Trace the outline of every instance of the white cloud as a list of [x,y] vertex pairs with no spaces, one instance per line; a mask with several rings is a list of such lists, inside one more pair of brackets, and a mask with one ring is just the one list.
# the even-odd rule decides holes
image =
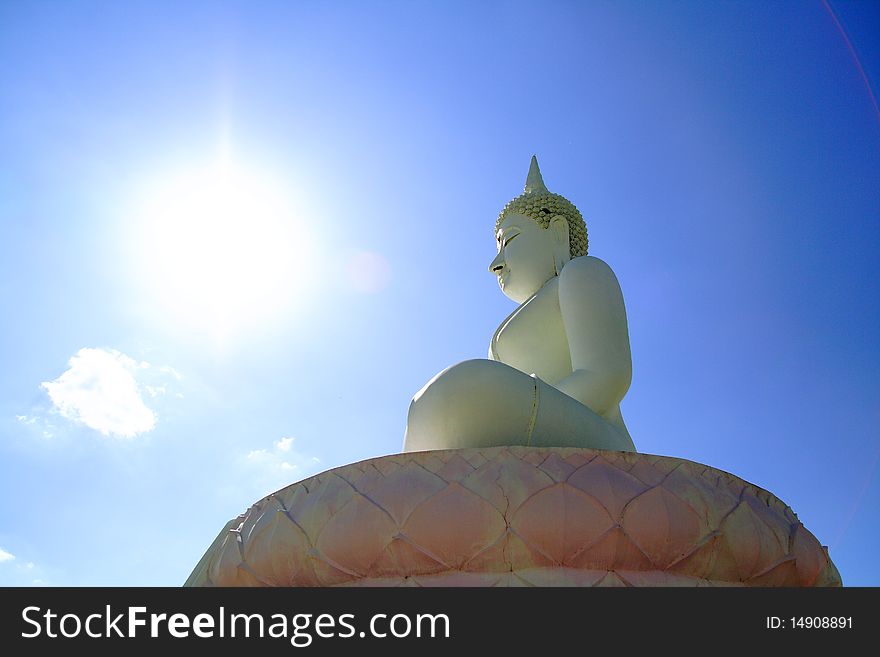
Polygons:
[[0,548],[0,587],[11,586],[23,586],[46,585],[46,575],[41,568],[31,561],[25,561],[23,562],[14,555]]
[[150,430],[155,426],[156,417],[152,410],[144,404],[135,374],[137,370],[150,367],[145,363],[138,363],[119,351],[91,348],[82,348],[69,360],[69,368],[53,381],[40,384],[48,393],[53,404],[64,417],[81,423],[107,436],[130,438]]
[[16,419],[22,424],[30,428],[31,431],[35,433],[40,433],[45,438],[52,438],[56,429],[54,425],[44,417],[39,416],[15,415]]
[[246,462],[256,470],[254,477],[254,485],[262,495],[279,489],[317,473],[320,460],[315,457],[309,457],[300,453],[293,449],[294,438],[288,437],[283,437],[273,443],[272,449],[259,449],[250,451],[246,456]]
[[162,366],[157,369],[163,373],[169,374],[179,381],[183,378],[181,374],[173,368],[169,366]]
[[147,392],[150,396],[154,398],[160,395],[164,395],[167,391],[166,386],[155,386],[145,385],[144,387]]

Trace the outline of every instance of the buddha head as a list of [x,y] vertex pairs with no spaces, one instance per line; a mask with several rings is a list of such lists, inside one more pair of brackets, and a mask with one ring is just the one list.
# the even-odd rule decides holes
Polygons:
[[587,255],[588,241],[585,223],[578,209],[562,196],[548,191],[541,176],[536,157],[533,155],[523,194],[509,202],[500,213],[495,228],[498,254],[489,267],[490,271],[498,276],[499,284],[504,294],[517,303],[522,303],[538,291],[548,281],[559,273],[564,265],[572,258]]

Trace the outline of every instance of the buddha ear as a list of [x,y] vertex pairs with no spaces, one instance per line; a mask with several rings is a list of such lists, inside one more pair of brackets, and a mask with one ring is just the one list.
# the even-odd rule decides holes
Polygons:
[[568,249],[570,245],[569,238],[569,226],[567,220],[561,215],[554,215],[549,222],[549,228],[553,230],[557,240],[565,245],[566,249]]
[[554,264],[557,274],[561,271],[562,267],[570,260],[570,248],[569,225],[567,220],[561,215],[555,215],[550,221],[548,228],[553,232],[556,242],[554,252]]

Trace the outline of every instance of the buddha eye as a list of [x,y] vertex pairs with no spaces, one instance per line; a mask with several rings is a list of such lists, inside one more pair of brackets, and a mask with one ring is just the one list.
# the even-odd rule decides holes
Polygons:
[[520,233],[514,233],[514,234],[507,236],[504,240],[501,246],[502,249],[506,247],[509,243],[515,239]]

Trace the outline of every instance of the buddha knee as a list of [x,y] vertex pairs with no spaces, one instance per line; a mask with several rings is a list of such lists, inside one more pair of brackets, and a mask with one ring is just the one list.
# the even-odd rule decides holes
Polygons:
[[405,451],[467,447],[482,447],[506,444],[524,444],[534,395],[534,379],[502,363],[486,360],[469,360],[450,367],[433,378],[414,398],[410,406],[405,442]]
[[492,361],[474,359],[459,363],[444,370],[437,375],[416,394],[413,400],[413,406],[430,406],[438,412],[461,411],[469,407],[482,405],[486,400],[487,393],[491,394]]

